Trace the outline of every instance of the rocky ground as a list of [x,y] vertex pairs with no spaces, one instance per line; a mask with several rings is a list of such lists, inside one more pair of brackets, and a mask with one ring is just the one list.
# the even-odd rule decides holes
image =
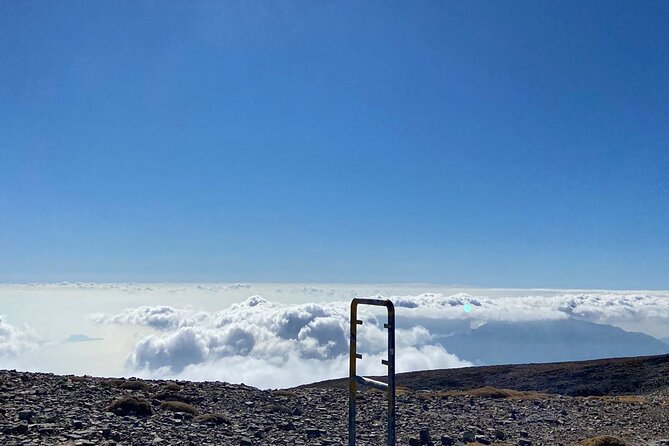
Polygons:
[[[214,383],[121,380],[6,371],[0,371],[0,445],[262,445],[347,445],[347,392],[339,388],[305,388],[275,391],[262,391],[248,386]],[[471,392],[402,390],[397,398],[397,445],[420,444],[450,445],[478,444],[539,445],[577,445],[581,440],[601,435],[614,435],[630,445],[669,445],[669,418],[669,389],[655,391],[634,397],[576,397],[525,392],[499,392],[491,388]],[[377,391],[359,394],[359,445],[385,444],[385,396]]]

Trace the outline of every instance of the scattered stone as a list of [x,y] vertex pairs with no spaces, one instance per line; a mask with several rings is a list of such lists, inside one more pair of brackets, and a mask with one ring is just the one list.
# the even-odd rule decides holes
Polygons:
[[285,431],[295,430],[295,425],[290,421],[286,421],[279,423],[279,425],[278,426],[280,430]]
[[475,442],[485,445],[490,445],[491,443],[491,441],[486,437],[482,435],[476,435],[475,438]]
[[9,428],[6,432],[10,434],[17,435],[23,435],[28,433],[29,429],[28,425],[24,423],[20,423]]
[[622,440],[616,437],[610,436],[599,436],[590,438],[579,441],[582,446],[628,446],[628,444]]
[[34,411],[30,410],[22,410],[18,412],[18,416],[20,420],[26,421],[30,422],[31,420],[34,416]]
[[475,440],[475,436],[474,432],[470,431],[463,431],[461,435],[462,441],[466,443],[469,442],[474,442]]
[[420,430],[419,435],[420,444],[423,445],[431,445],[432,443],[430,438],[429,429],[425,428]]
[[[246,386],[215,382],[120,380],[116,385],[111,380],[89,377],[83,378],[0,370],[0,446],[130,446],[221,446],[258,445],[333,446],[347,444],[348,394],[345,388],[298,388],[287,391],[265,391]],[[669,426],[666,422],[669,388],[626,398],[597,397],[579,398],[569,396],[543,395],[538,403],[531,398],[495,398],[445,394],[436,390],[423,392],[407,391],[397,395],[397,445],[429,446],[436,443],[443,446],[486,445],[578,445],[583,439],[599,433],[623,432],[627,445],[668,446]],[[361,444],[384,444],[386,436],[386,400],[383,392],[361,392],[357,417],[357,433]],[[179,403],[191,408],[186,410],[173,410]],[[645,404],[631,403],[633,398],[646,400]],[[606,443],[593,443],[586,446],[611,446]]]
[[322,435],[322,431],[320,429],[314,428],[306,428],[305,431],[307,435],[308,438],[314,438],[319,437]]
[[441,438],[441,444],[445,446],[450,446],[454,444],[455,442],[453,438],[447,435],[442,435]]

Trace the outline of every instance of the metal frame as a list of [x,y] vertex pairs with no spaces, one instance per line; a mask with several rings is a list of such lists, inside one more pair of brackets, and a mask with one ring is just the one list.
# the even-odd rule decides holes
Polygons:
[[[349,386],[349,446],[355,446],[356,442],[356,401],[357,383],[386,391],[388,396],[387,446],[395,446],[395,312],[393,303],[389,300],[354,298],[351,303],[350,334]],[[388,315],[388,323],[383,325],[388,331],[388,359],[381,362],[388,367],[388,375],[387,384],[382,382],[356,375],[356,360],[361,359],[362,355],[357,353],[356,346],[357,325],[362,325],[363,321],[357,319],[357,305],[386,306]]]

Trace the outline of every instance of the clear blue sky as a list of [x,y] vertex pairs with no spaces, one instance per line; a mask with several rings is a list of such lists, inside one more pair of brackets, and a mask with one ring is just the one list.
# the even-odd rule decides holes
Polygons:
[[86,280],[430,282],[509,287],[669,288],[669,3],[662,1],[314,2],[0,2],[0,281]]

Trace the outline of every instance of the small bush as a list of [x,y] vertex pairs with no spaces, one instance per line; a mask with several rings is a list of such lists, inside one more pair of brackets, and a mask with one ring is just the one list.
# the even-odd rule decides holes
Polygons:
[[592,438],[581,440],[580,443],[583,446],[628,446],[628,444],[622,440],[615,437],[609,436],[598,436]]
[[169,384],[165,385],[164,390],[172,392],[177,392],[181,390],[181,386],[175,383],[167,383]]
[[148,384],[142,381],[136,380],[131,380],[123,383],[119,386],[119,387],[123,389],[136,391],[137,390],[145,390],[149,388]]
[[152,415],[153,411],[148,401],[128,396],[126,396],[115,400],[107,407],[107,411],[112,412],[118,415],[128,415],[147,416]]
[[225,416],[217,413],[211,414],[205,414],[197,416],[192,420],[201,423],[213,424],[217,425],[224,424],[230,424],[230,420]]
[[163,401],[180,401],[185,403],[189,403],[191,402],[190,398],[184,395],[178,393],[170,392],[163,391],[154,395],[155,399]]
[[164,401],[160,406],[161,409],[165,409],[174,412],[183,413],[187,413],[193,415],[197,415],[197,409],[189,404],[179,401]]
[[602,396],[606,394],[601,388],[589,385],[583,385],[583,386],[576,387],[572,393],[572,396],[580,397],[597,396]]
[[73,376],[69,379],[73,382],[86,382],[91,380],[91,377],[87,375],[82,375],[84,376]]

